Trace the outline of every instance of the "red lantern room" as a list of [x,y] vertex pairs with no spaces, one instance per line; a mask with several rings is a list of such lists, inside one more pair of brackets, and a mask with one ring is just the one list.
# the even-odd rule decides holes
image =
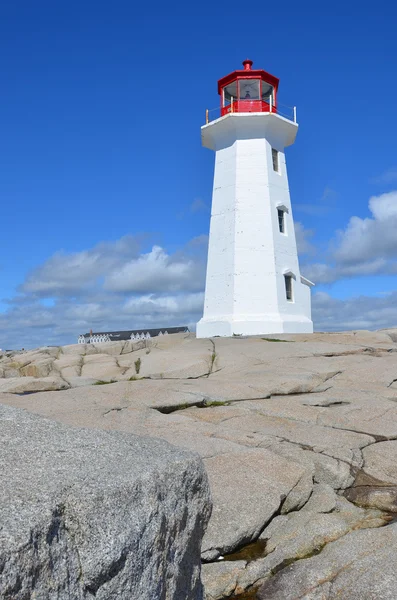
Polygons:
[[223,116],[231,112],[237,112],[241,113],[250,112],[276,112],[277,105],[276,101],[279,79],[263,70],[252,69],[253,61],[247,59],[242,62],[244,69],[235,71],[229,74],[218,81],[218,92],[221,97],[221,115]]

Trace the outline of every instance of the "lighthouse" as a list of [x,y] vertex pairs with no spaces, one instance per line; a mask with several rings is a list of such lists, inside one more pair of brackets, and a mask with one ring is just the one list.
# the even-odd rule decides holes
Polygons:
[[311,288],[314,284],[300,274],[284,149],[294,143],[298,128],[295,108],[287,115],[278,102],[279,79],[263,70],[254,69],[252,60],[244,60],[242,69],[233,72],[218,81],[218,92],[220,96],[220,116],[212,121],[207,110],[205,125],[201,127],[202,145],[216,152],[203,318],[197,324],[197,337],[274,334],[281,333],[313,333],[311,314]]

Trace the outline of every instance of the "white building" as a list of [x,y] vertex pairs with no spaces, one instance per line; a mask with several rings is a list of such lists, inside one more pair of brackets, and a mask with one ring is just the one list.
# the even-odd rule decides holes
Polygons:
[[297,131],[296,112],[293,108],[289,117],[285,117],[277,100],[278,79],[262,70],[252,70],[252,61],[245,60],[243,70],[237,70],[218,81],[218,91],[221,97],[221,117],[209,122],[202,126],[202,145],[215,151],[215,164],[204,309],[203,317],[197,325],[197,337],[270,334],[277,333],[312,333],[310,286],[315,285],[300,275],[284,150],[294,143]]

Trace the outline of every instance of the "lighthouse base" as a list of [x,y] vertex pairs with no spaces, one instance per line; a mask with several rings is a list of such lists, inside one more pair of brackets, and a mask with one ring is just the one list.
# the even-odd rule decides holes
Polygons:
[[248,336],[289,333],[291,334],[308,333],[313,333],[313,323],[307,316],[291,315],[259,315],[254,318],[250,314],[250,317],[238,316],[210,319],[203,318],[197,323],[196,338],[225,337],[232,337],[235,335],[244,335]]

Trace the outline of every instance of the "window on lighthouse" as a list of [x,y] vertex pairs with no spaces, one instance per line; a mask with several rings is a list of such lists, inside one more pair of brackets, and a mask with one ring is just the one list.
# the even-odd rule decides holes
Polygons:
[[277,172],[279,172],[279,155],[278,151],[272,148],[272,156],[273,170]]
[[293,297],[292,280],[292,276],[290,275],[284,275],[285,282],[286,296],[287,301],[293,301]]
[[279,209],[278,210],[278,219],[279,229],[280,233],[285,233],[285,214],[283,210]]

